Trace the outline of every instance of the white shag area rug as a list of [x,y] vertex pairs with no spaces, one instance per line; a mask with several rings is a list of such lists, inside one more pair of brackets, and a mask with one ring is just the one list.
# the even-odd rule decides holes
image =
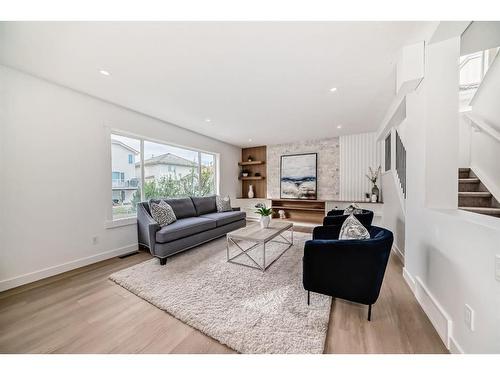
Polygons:
[[[295,232],[294,245],[264,272],[243,266],[226,262],[226,239],[221,238],[169,258],[166,266],[159,266],[159,259],[153,259],[112,274],[110,279],[138,296],[209,336],[241,353],[323,353],[332,298],[318,294],[311,297],[311,305],[307,306],[307,294],[302,285],[302,260],[304,243],[311,235]],[[269,243],[265,258],[271,261],[286,245],[278,243]],[[261,257],[262,251],[260,247],[251,252],[255,259]],[[237,260],[251,264],[246,256],[242,255]],[[249,243],[239,242],[244,247],[250,247]],[[233,248],[231,255],[238,254]]]

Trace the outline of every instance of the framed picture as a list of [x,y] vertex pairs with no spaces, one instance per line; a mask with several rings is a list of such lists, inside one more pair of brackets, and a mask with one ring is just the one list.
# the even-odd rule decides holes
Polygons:
[[280,199],[306,199],[313,200],[317,199],[317,153],[305,153],[307,154],[281,155],[280,172]]

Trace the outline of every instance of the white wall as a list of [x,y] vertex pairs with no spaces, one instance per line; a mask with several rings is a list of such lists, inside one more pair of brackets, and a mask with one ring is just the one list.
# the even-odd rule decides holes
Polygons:
[[[407,176],[408,196],[406,202],[406,217],[405,276],[415,291],[420,302],[446,343],[451,342],[453,350],[471,353],[500,353],[500,282],[495,280],[494,267],[495,254],[500,254],[500,220],[455,209],[437,209],[441,206],[440,199],[446,200],[446,206],[456,198],[457,192],[456,168],[458,161],[458,123],[457,112],[458,100],[458,69],[459,41],[458,37],[429,45],[426,52],[426,76],[417,90],[407,96],[406,142],[407,154]],[[469,304],[475,311],[475,331],[468,330],[464,322],[464,304]],[[447,199],[444,193],[455,195]]]
[[459,117],[459,167],[470,167],[471,159],[471,127],[468,121],[463,117],[465,116],[461,115]]
[[[105,125],[110,127],[156,139],[220,154],[220,176],[221,192],[235,197],[239,189],[237,177],[241,149],[154,119],[10,69],[0,66],[1,107],[0,180],[2,203],[1,215],[0,290],[5,289],[137,249],[136,225],[131,225],[109,229],[105,228],[106,214],[110,212],[111,190],[111,175],[110,144]],[[92,236],[98,236],[98,244],[92,245]],[[78,179],[73,175],[77,167]]]
[[490,125],[500,131],[500,107],[499,103],[500,93],[500,55],[498,55],[492,65],[487,72],[483,81],[471,103],[473,114],[479,116],[483,119]]
[[496,199],[500,201],[500,167],[499,163],[500,159],[500,140],[496,139],[490,135],[483,131],[478,131],[472,130],[470,134],[470,165],[472,169],[495,197]]
[[[381,143],[377,141],[377,136],[375,132],[367,133],[343,136],[340,137],[340,200],[364,200],[366,192],[370,194],[373,186],[366,176],[369,172],[369,167],[376,170],[381,164]],[[380,190],[381,185],[380,180],[376,183]]]
[[394,238],[394,242],[393,244],[402,255],[405,251],[405,215],[400,198],[401,192],[397,191],[397,183],[394,171],[392,168],[391,170],[383,173],[381,180],[381,184],[384,195],[384,214],[382,218],[382,226],[392,231]]

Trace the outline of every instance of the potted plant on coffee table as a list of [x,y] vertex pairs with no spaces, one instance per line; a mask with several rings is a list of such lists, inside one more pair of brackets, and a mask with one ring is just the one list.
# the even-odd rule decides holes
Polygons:
[[258,209],[254,212],[261,216],[260,221],[261,228],[268,228],[270,223],[271,217],[273,211],[271,208],[267,208],[265,204],[261,203],[259,203],[254,207]]

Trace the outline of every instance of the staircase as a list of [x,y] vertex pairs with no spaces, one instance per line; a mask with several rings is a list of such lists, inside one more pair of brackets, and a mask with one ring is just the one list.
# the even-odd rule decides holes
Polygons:
[[477,177],[470,168],[459,168],[459,176],[458,205],[460,209],[480,214],[488,215],[500,218],[500,205],[499,203]]

